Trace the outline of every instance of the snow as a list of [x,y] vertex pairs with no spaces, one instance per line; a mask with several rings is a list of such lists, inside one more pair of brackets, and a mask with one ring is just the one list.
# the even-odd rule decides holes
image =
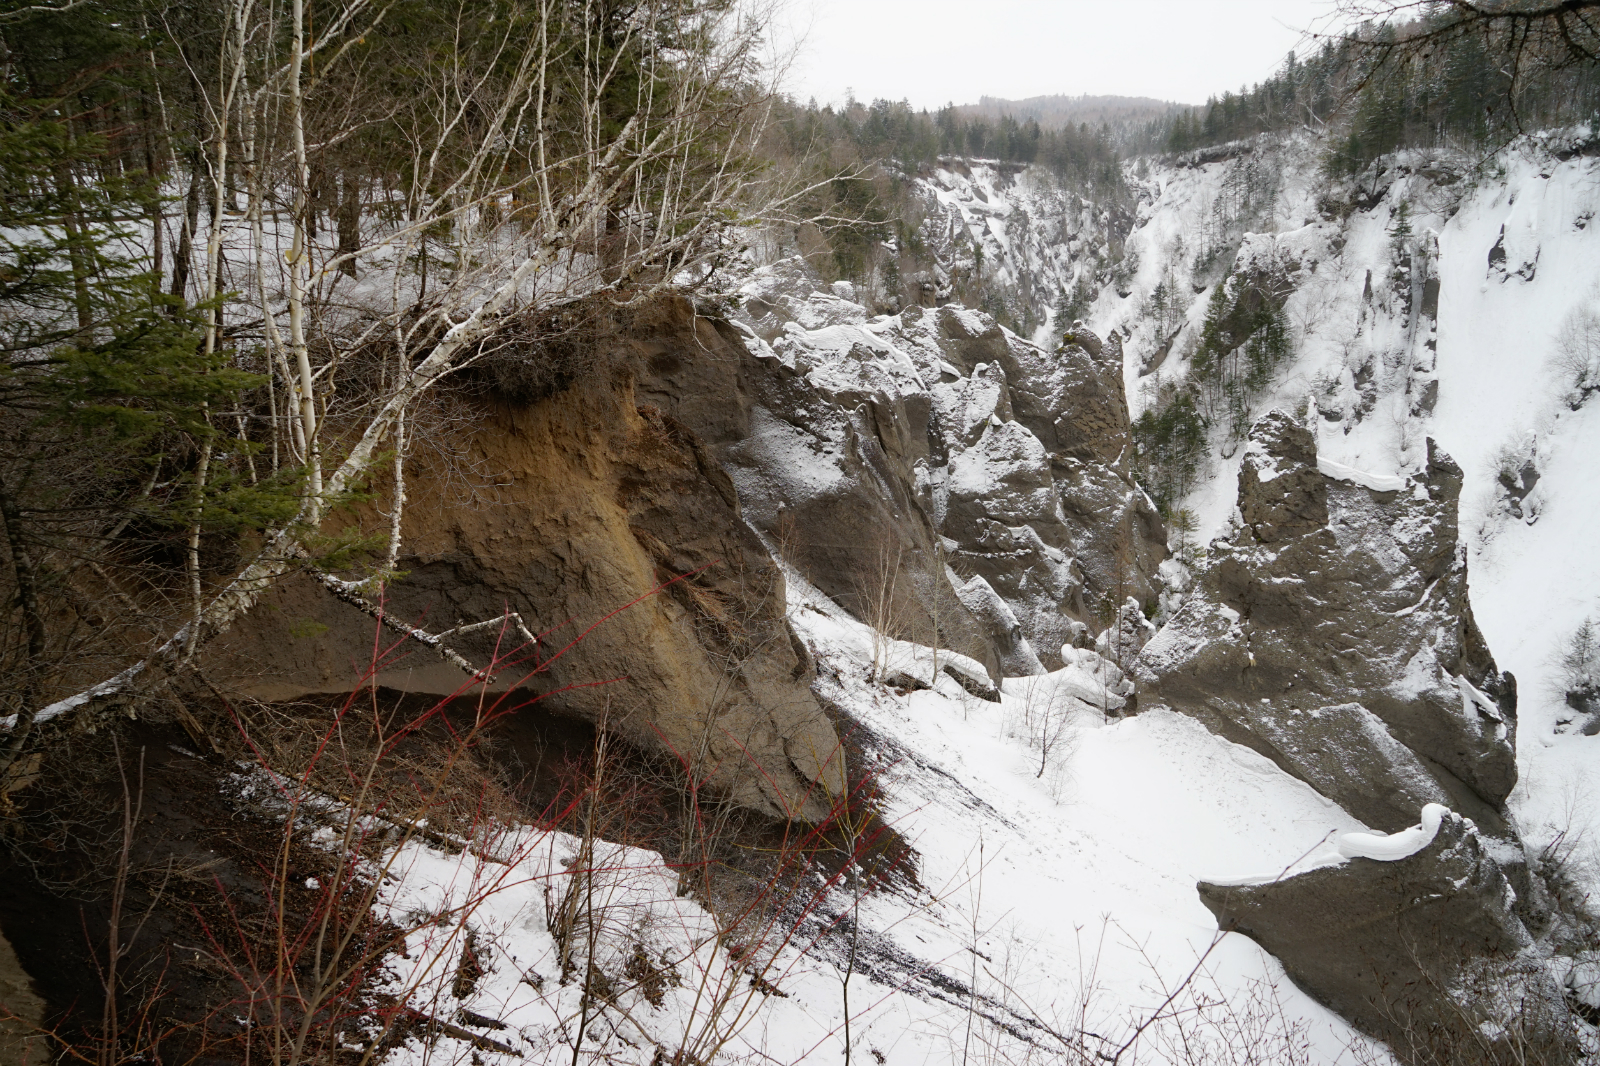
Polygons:
[[1375,474],[1359,470],[1319,455],[1318,460],[1319,471],[1326,476],[1334,479],[1355,483],[1377,492],[1397,492],[1406,488],[1407,478],[1391,475]]
[[1557,721],[1572,714],[1564,702],[1558,660],[1563,644],[1585,618],[1600,618],[1600,480],[1595,477],[1595,457],[1600,455],[1600,406],[1592,402],[1578,412],[1565,412],[1541,442],[1541,467],[1544,506],[1533,524],[1503,516],[1487,524],[1471,558],[1473,610],[1501,668],[1513,671],[1519,680],[1518,746],[1520,785],[1510,798],[1521,827],[1537,848],[1563,834],[1578,845],[1574,869],[1587,876],[1587,886],[1600,890],[1600,868],[1592,863],[1600,834],[1600,769],[1594,737],[1556,732]]
[[[1585,617],[1600,617],[1600,485],[1593,466],[1600,453],[1600,405],[1592,400],[1574,412],[1568,404],[1568,386],[1552,362],[1554,333],[1573,308],[1600,305],[1600,234],[1589,220],[1600,205],[1596,160],[1580,156],[1558,162],[1528,143],[1507,154],[1504,185],[1487,184],[1468,199],[1441,233],[1439,360],[1440,392],[1431,430],[1466,472],[1460,519],[1470,537],[1471,596],[1476,617],[1501,668],[1515,673],[1519,683],[1518,749],[1520,782],[1510,802],[1524,834],[1536,850],[1562,834],[1578,844],[1573,866],[1590,890],[1600,889],[1600,867],[1591,862],[1600,834],[1600,806],[1587,801],[1600,785],[1594,738],[1555,732],[1558,719],[1568,715],[1556,667],[1560,647]],[[1533,456],[1538,466],[1537,508],[1519,520],[1499,506],[1498,472],[1505,457]],[[1507,274],[1503,277],[1488,267],[1488,256],[1504,226]],[[1515,275],[1520,263],[1538,262],[1531,281]]]
[[[733,1015],[758,993],[737,988],[742,972],[717,939],[714,919],[690,899],[678,896],[678,877],[653,853],[600,842],[586,858],[582,841],[567,834],[522,828],[505,833],[483,852],[450,855],[416,840],[386,858],[387,877],[377,913],[387,921],[411,930],[402,953],[389,959],[383,993],[401,998],[422,1015],[450,1022],[467,1012],[500,1024],[483,1033],[515,1054],[502,1055],[479,1047],[494,1060],[544,1059],[571,1043],[587,1016],[596,1016],[585,1043],[595,1050],[668,1044],[718,1026],[712,1005]],[[659,1004],[650,1002],[650,990],[637,981],[617,994],[619,1011],[604,1014],[585,1004],[585,981],[563,978],[561,949],[553,930],[560,927],[567,892],[576,884],[595,930],[593,963],[606,973],[621,974],[636,943],[653,965],[677,978],[664,980]],[[434,1062],[439,1052],[413,1036],[387,1061],[404,1064]],[[464,954],[471,950],[481,974],[466,995],[458,994]],[[592,887],[569,872],[576,862],[592,871]],[[459,1037],[444,1036],[448,1061],[451,1044],[465,1044]],[[578,935],[588,941],[589,925],[578,924]]]
[[1432,843],[1445,816],[1451,813],[1447,807],[1437,803],[1423,805],[1419,824],[1393,834],[1377,834],[1361,832],[1343,834],[1339,837],[1337,847],[1340,854],[1346,858],[1362,857],[1383,861],[1395,861],[1410,857]]
[[[789,911],[757,935],[734,937],[680,887],[680,874],[652,852],[597,840],[587,857],[578,837],[525,826],[507,827],[452,855],[419,840],[394,847],[384,863],[380,916],[408,931],[404,954],[391,958],[383,989],[429,1019],[492,1019],[474,1048],[459,1024],[427,1042],[414,1033],[391,1060],[409,1066],[445,1058],[505,1062],[565,1055],[582,1024],[586,1047],[614,1062],[643,1063],[685,1044],[720,1048],[713,1061],[833,1061],[844,1049],[844,940],[832,922],[858,913],[862,947],[850,988],[850,1034],[856,1052],[877,1051],[888,1064],[958,1063],[963,1057],[969,1004],[983,1045],[1003,1057],[1049,1047],[1043,1027],[1093,1030],[1113,1048],[1203,959],[1179,1017],[1203,1018],[1225,1001],[1266,1005],[1320,1062],[1352,1061],[1352,1045],[1375,1052],[1344,1023],[1296,988],[1273,959],[1245,937],[1220,933],[1195,891],[1195,882],[1304,869],[1330,861],[1327,840],[1363,825],[1255,752],[1220,739],[1191,719],[1158,707],[1123,721],[1104,717],[1121,673],[1090,650],[1069,648],[1068,665],[1049,674],[1000,680],[1000,703],[974,698],[942,671],[945,664],[986,679],[982,665],[941,650],[938,673],[929,647],[881,639],[791,572],[788,593],[791,622],[818,660],[820,692],[860,722],[868,765],[882,791],[884,821],[917,851],[915,873],[856,899],[842,881],[814,885],[796,902],[812,916],[792,926]],[[585,1009],[582,953],[563,984],[559,929],[576,871],[592,871],[587,901],[599,929],[593,960],[606,974],[634,973],[642,957],[662,980],[617,982],[610,1007]],[[1139,1062],[1183,1062],[1170,1018],[1140,1036]],[[903,672],[932,686],[904,694],[872,680],[876,652],[882,673]],[[469,944],[479,976],[465,989],[460,976]]]
[[[852,979],[851,1042],[898,1064],[964,1059],[963,1026],[974,1017],[989,1050],[1032,1053],[1017,1037],[1083,1009],[1095,1032],[1121,1031],[1201,958],[1205,994],[1233,1000],[1269,992],[1320,1063],[1347,1058],[1354,1031],[1288,982],[1278,963],[1242,936],[1218,933],[1194,883],[1254,883],[1359,857],[1394,862],[1428,846],[1449,810],[1430,802],[1413,828],[1379,835],[1265,759],[1160,706],[1120,720],[1127,687],[1119,669],[1090,649],[1063,648],[1061,670],[992,680],[979,662],[873,634],[793,573],[788,576],[791,623],[819,662],[818,692],[857,722],[883,797],[885,822],[917,851],[916,875],[855,900],[835,885],[818,888],[817,916],[857,913],[870,960]],[[1565,833],[1586,858],[1572,869],[1600,890],[1600,739],[1556,731],[1564,712],[1555,662],[1562,641],[1586,616],[1600,618],[1600,401],[1576,407],[1552,359],[1554,333],[1573,308],[1600,305],[1600,170],[1592,157],[1560,161],[1526,141],[1488,170],[1440,181],[1422,152],[1396,158],[1373,205],[1331,221],[1316,206],[1327,190],[1316,140],[1299,136],[1236,160],[1152,171],[1127,246],[1141,258],[1124,298],[1107,285],[1087,319],[1095,332],[1125,331],[1126,379],[1134,413],[1186,369],[1180,338],[1158,370],[1144,367],[1165,340],[1145,311],[1158,283],[1181,294],[1178,316],[1192,336],[1220,270],[1199,266],[1204,240],[1236,251],[1237,266],[1281,270],[1296,280],[1287,308],[1295,351],[1256,405],[1303,411],[1315,429],[1322,474],[1376,492],[1416,491],[1430,436],[1464,469],[1460,519],[1469,547],[1472,607],[1497,662],[1519,678],[1517,823],[1535,849]],[[715,1023],[697,1005],[704,990],[741,1007],[719,1057],[833,1061],[844,1049],[838,936],[813,923],[797,941],[770,949],[760,973],[781,996],[755,992],[748,968],[658,855],[602,842],[591,865],[604,871],[607,966],[620,966],[634,943],[680,974],[655,1005],[627,991],[593,1040],[615,1062],[641,1062]],[[398,877],[385,899],[397,921],[477,904],[468,923],[422,922],[393,981],[440,1017],[461,1007],[508,1024],[494,1036],[535,1057],[569,1042],[581,1008],[581,981],[561,986],[549,919],[582,842],[525,828],[508,830],[493,861],[411,845],[393,857]],[[1041,507],[1043,447],[1000,409],[1000,368],[979,366],[968,377],[941,357],[929,317],[868,317],[847,282],[822,293],[783,295],[792,323],[746,342],[833,390],[929,395],[954,446],[944,491]],[[979,163],[917,179],[931,202],[927,237],[944,251],[979,248],[992,278],[1053,293],[1069,286],[1097,229],[1094,211],[1046,181]],[[746,469],[785,469],[807,493],[835,492],[840,470],[814,435],[757,406],[747,447],[767,450]],[[1232,522],[1242,447],[1217,429],[1189,506],[1204,544]],[[1408,663],[1393,683],[1397,696],[1453,681],[1465,716],[1497,715],[1495,704],[1462,678],[1441,678],[1431,653]],[[459,1004],[450,990],[467,924],[491,953],[488,973]],[[1416,251],[1409,294],[1391,278],[1393,211],[1409,203]],[[1497,480],[1502,465],[1531,458],[1541,476],[1520,517],[1506,510]],[[1218,208],[1245,177],[1274,185],[1259,214],[1218,229]],[[1595,1002],[1600,960],[1574,961],[1567,983]],[[1240,616],[1219,606],[1202,619],[1206,639],[1228,639]],[[980,577],[958,586],[962,599],[1010,610]],[[944,667],[998,688],[998,704],[970,695]],[[1424,275],[1439,280],[1437,317],[1419,311]],[[957,322],[974,335],[991,328],[986,316],[956,308]],[[929,687],[903,693],[875,679],[900,674]],[[1169,629],[1155,635],[1147,655],[1177,654]],[[1168,1060],[1154,1027],[1144,1061]],[[1176,561],[1163,569],[1177,589],[1189,572]],[[782,280],[753,282],[773,302]]]
[[[1106,720],[1101,709],[1121,674],[1088,649],[1062,649],[1068,666],[1048,674],[1003,680],[1001,705],[974,699],[947,680],[900,697],[867,679],[871,635],[857,622],[791,573],[789,596],[793,624],[827,670],[821,691],[885,742],[887,819],[921,854],[920,881],[927,886],[965,885],[964,894],[934,889],[941,906],[910,911],[889,933],[896,945],[924,960],[961,959],[961,936],[981,886],[982,926],[1001,918],[1010,935],[981,937],[984,952],[1029,949],[1033,969],[1012,976],[1028,988],[1028,1003],[1066,999],[1087,959],[1082,938],[1113,916],[1114,930],[1093,959],[1108,1001],[1138,1003],[1154,967],[1169,976],[1205,952],[1217,934],[1214,920],[1198,899],[1194,883],[1268,871],[1282,872],[1328,861],[1319,845],[1361,823],[1253,751],[1218,738],[1194,720],[1159,707],[1125,720]],[[1291,1017],[1308,1021],[1321,1061],[1336,1062],[1352,1037],[1346,1026],[1286,981],[1278,964],[1247,939],[1227,933],[1211,956],[1219,989],[1233,995],[1260,981],[1276,989]],[[1069,723],[1058,746],[1043,754],[1037,738],[1061,714]],[[902,653],[929,657],[932,651],[911,644]],[[972,852],[982,841],[982,863]]]

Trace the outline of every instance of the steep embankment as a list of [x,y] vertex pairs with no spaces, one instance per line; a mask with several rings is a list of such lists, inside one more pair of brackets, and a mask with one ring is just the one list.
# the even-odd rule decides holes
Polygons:
[[[537,713],[601,720],[645,750],[706,761],[717,785],[758,811],[819,817],[845,786],[834,728],[810,690],[810,665],[786,627],[783,580],[766,550],[743,520],[736,492],[693,430],[647,403],[639,382],[647,367],[695,359],[704,348],[735,351],[683,304],[669,304],[607,338],[592,371],[567,387],[527,402],[490,394],[456,399],[471,416],[445,422],[415,464],[404,512],[403,578],[385,590],[389,615],[433,631],[488,621],[489,627],[447,640],[477,666],[517,651],[495,668],[497,687],[519,686],[541,700]],[[359,687],[374,654],[374,621],[308,577],[296,577],[270,591],[266,604],[208,652],[207,670],[224,689],[275,702]],[[416,642],[402,641],[376,675],[376,684],[393,691],[443,696],[468,690],[468,675]],[[512,623],[496,623],[510,610],[543,639],[528,648]]]
[[[1065,1054],[1175,1061],[1232,1047],[1332,1062],[1354,1049],[1381,1060],[1328,1005],[1401,1046],[1416,1033],[1406,1018],[1363,1014],[1374,990],[1438,982],[1417,1017],[1507,1023],[1501,1000],[1445,998],[1502,973],[1480,963],[1508,950],[1561,1046],[1575,1032],[1561,989],[1593,999],[1587,932],[1540,855],[1569,779],[1582,789],[1590,737],[1555,732],[1563,697],[1547,688],[1551,647],[1596,605],[1588,479],[1600,421],[1549,362],[1551,332],[1600,276],[1592,244],[1593,162],[1531,145],[1498,175],[1469,175],[1457,160],[1405,157],[1344,184],[1322,177],[1313,142],[1245,145],[1232,157],[1143,171],[1137,217],[1083,203],[1034,173],[973,164],[926,176],[929,305],[981,272],[1006,316],[1038,322],[1078,301],[1098,328],[1043,348],[956,304],[877,315],[792,260],[756,272],[728,322],[674,302],[614,329],[589,374],[525,396],[503,375],[456,399],[470,416],[420,425],[439,453],[416,455],[392,614],[437,630],[516,613],[548,637],[495,684],[548,696],[507,723],[605,720],[635,748],[703,774],[704,794],[665,774],[564,824],[603,840],[537,827],[536,811],[423,836],[324,796],[309,804],[302,848],[335,857],[342,823],[368,834],[377,912],[402,941],[373,985],[409,1020],[382,1038],[398,1061],[440,1054],[509,1062],[586,1047],[621,1062],[869,1055],[886,1064]],[[218,688],[276,704],[355,688],[373,654],[373,620],[307,577],[288,581],[202,665]],[[1185,397],[1209,420],[1174,497],[1179,558],[1166,559],[1167,530],[1137,479],[1172,473],[1134,450],[1135,417]],[[293,833],[280,784],[168,742],[171,758],[242,823]],[[376,678],[380,694],[456,692],[466,676],[413,641]],[[611,847],[648,801],[690,812],[643,847]],[[1403,829],[1430,800],[1460,811],[1366,848],[1336,847],[1340,833]],[[829,824],[806,855],[784,844],[806,830],[717,806],[717,800]],[[1434,937],[1438,968],[1390,950],[1421,930]],[[770,882],[713,879],[784,861],[801,865]],[[494,655],[493,628],[453,638],[469,658]],[[603,748],[587,725],[575,749],[598,779]],[[298,867],[287,888],[314,895],[324,883]],[[533,667],[604,618],[546,670]],[[552,772],[539,751],[517,771]],[[1462,878],[1473,888],[1433,907]]]
[[[1077,279],[1092,278],[1098,293],[1083,317],[1122,344],[1142,479],[1174,513],[1179,559],[1163,567],[1162,630],[1147,654],[1141,705],[1168,703],[1249,745],[1384,829],[1407,825],[1430,796],[1471,814],[1490,838],[1533,931],[1561,942],[1549,972],[1588,1000],[1586,945],[1560,901],[1593,890],[1588,793],[1591,720],[1572,638],[1600,606],[1592,529],[1600,499],[1586,468],[1595,452],[1600,259],[1592,223],[1598,205],[1593,147],[1584,136],[1549,135],[1523,140],[1491,160],[1449,152],[1403,152],[1344,180],[1328,176],[1316,138],[1258,139],[1173,163],[1142,161],[1128,171],[1138,202],[1128,228],[1053,188],[1039,173],[987,165],[947,166],[921,180],[940,210],[931,227],[952,263],[984,277],[998,305],[1053,287],[1070,306]],[[1299,447],[1274,432],[1246,447],[1252,425],[1274,408],[1310,429]],[[1357,919],[1343,932],[1302,930],[1307,941],[1363,935]],[[1123,245],[1114,260],[1086,220]]]
[[[1459,576],[1430,587],[1466,613],[1438,633],[1472,634],[1505,672],[1495,703],[1479,700],[1473,670],[1447,667],[1441,677],[1472,696],[1444,692],[1440,704],[1461,703],[1463,724],[1488,729],[1501,714],[1514,729],[1518,775],[1478,794],[1503,807],[1501,816],[1475,815],[1486,830],[1502,818],[1527,841],[1532,883],[1507,868],[1534,933],[1549,925],[1557,953],[1548,972],[1583,1002],[1593,1001],[1585,918],[1566,915],[1562,902],[1594,890],[1591,805],[1572,801],[1591,787],[1593,754],[1560,662],[1580,624],[1600,607],[1600,568],[1594,564],[1593,524],[1600,502],[1589,467],[1596,452],[1591,321],[1600,291],[1600,252],[1591,223],[1600,200],[1591,145],[1581,137],[1528,137],[1487,163],[1450,153],[1403,153],[1342,182],[1321,173],[1315,140],[1240,144],[1230,159],[1157,169],[1145,185],[1140,225],[1127,242],[1142,264],[1126,299],[1102,293],[1094,321],[1126,336],[1128,382],[1136,408],[1159,416],[1184,396],[1211,419],[1197,450],[1192,490],[1173,502],[1191,513],[1198,547],[1179,554],[1201,573],[1201,589],[1167,629],[1181,628],[1196,599],[1217,599],[1246,542],[1269,542],[1252,519],[1246,485],[1259,458],[1239,429],[1273,406],[1303,415],[1323,474],[1358,485],[1329,495],[1395,492],[1432,478],[1435,450],[1454,456],[1459,496],[1444,519],[1460,526]],[[1362,582],[1370,591],[1352,615],[1325,584],[1372,550],[1353,542],[1337,565],[1282,566],[1286,556],[1262,543],[1248,579],[1280,586],[1267,599],[1291,603],[1307,595],[1323,608],[1297,638],[1376,607],[1405,583],[1394,552]],[[1282,731],[1281,705],[1297,703],[1285,694],[1262,707],[1263,721]],[[1389,535],[1408,541],[1420,528],[1397,512]],[[1265,372],[1228,377],[1229,365],[1260,358]],[[1360,642],[1366,667],[1392,659],[1368,641]],[[1411,671],[1390,668],[1390,698],[1401,695]],[[1462,773],[1450,757],[1424,749],[1426,764]],[[1415,727],[1381,710],[1395,736],[1405,740]],[[1380,619],[1359,629],[1372,638],[1399,623]],[[1284,333],[1275,349],[1259,342],[1270,324]],[[1196,681],[1193,689],[1212,707],[1220,694]],[[1332,740],[1326,719],[1302,737]],[[1349,540],[1360,526],[1334,522],[1332,532]],[[1164,323],[1173,292],[1179,294],[1176,324]]]

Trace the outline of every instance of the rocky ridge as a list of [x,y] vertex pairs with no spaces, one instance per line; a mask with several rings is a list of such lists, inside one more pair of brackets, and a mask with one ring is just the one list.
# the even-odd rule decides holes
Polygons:
[[1135,666],[1142,707],[1167,706],[1197,719],[1218,735],[1252,748],[1374,828],[1412,836],[1418,809],[1449,810],[1428,846],[1399,857],[1312,858],[1310,870],[1266,881],[1198,884],[1200,896],[1224,930],[1244,932],[1281,960],[1297,984],[1367,1032],[1383,1038],[1404,1062],[1494,1062],[1537,1053],[1552,1062],[1575,1061],[1578,1033],[1561,976],[1587,944],[1582,907],[1568,908],[1546,862],[1528,852],[1506,804],[1516,782],[1516,678],[1498,669],[1470,610],[1465,551],[1456,528],[1462,471],[1430,440],[1427,467],[1411,477],[1373,476],[1319,458],[1311,432],[1289,414],[1274,410],[1253,426],[1241,461],[1236,515],[1229,531],[1192,559],[1200,571],[1167,623],[1143,646]]
[[751,523],[793,556],[817,587],[856,608],[886,554],[922,580],[904,599],[909,630],[932,634],[935,614],[967,615],[990,642],[1002,671],[1013,676],[1061,666],[1060,646],[1085,642],[1129,597],[1153,608],[1158,590],[1155,573],[1166,553],[1164,525],[1133,477],[1119,345],[1080,331],[1053,353],[1019,338],[979,312],[952,306],[907,309],[898,315],[870,317],[847,283],[823,288],[798,259],[771,267],[746,286],[741,326],[750,358],[768,369],[749,395],[752,431],[746,438],[714,440]]
[[1279,410],[1260,420],[1250,434],[1239,476],[1238,518],[1231,535],[1213,541],[1197,588],[1141,652],[1136,671],[1150,699],[1193,715],[1224,736],[1254,748],[1376,828],[1391,830],[1410,824],[1424,803],[1441,802],[1472,817],[1492,833],[1515,837],[1504,821],[1504,803],[1515,782],[1515,679],[1498,671],[1470,611],[1465,558],[1455,523],[1462,473],[1436,446],[1425,471],[1411,478],[1373,479],[1352,471],[1322,472],[1309,429]]

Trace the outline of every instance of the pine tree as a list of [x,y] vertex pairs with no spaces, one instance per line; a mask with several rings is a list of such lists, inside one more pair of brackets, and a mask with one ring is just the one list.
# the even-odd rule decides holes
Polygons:
[[1401,201],[1396,210],[1393,227],[1390,236],[1390,245],[1391,259],[1397,260],[1409,252],[1409,243],[1413,233],[1411,222],[1411,210],[1407,201]]
[[1411,243],[1413,235],[1409,202],[1401,201],[1395,213],[1394,224],[1390,234],[1389,251],[1392,265],[1391,280],[1397,291],[1408,289],[1410,284]]
[[1560,657],[1561,679],[1569,693],[1593,693],[1600,685],[1600,630],[1590,618],[1586,618],[1568,639],[1562,649]]
[[1194,393],[1185,388],[1167,396],[1144,412],[1132,424],[1132,434],[1136,450],[1139,479],[1163,514],[1170,514],[1191,488],[1206,441],[1206,422],[1196,407]]
[[1208,302],[1199,342],[1192,361],[1194,370],[1202,381],[1220,376],[1221,371],[1221,359],[1236,346],[1227,326],[1234,306],[1229,292],[1233,280],[1231,274],[1215,285]]

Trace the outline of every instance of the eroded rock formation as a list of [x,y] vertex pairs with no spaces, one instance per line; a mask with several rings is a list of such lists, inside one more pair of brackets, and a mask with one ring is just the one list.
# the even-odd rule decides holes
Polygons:
[[[1128,471],[1128,421],[1118,344],[1083,334],[1054,354],[1022,341],[979,313],[948,307],[877,318],[791,261],[757,278],[739,324],[702,317],[684,300],[650,307],[603,339],[609,355],[550,395],[519,395],[500,368],[491,395],[471,398],[471,416],[437,431],[438,453],[414,457],[405,516],[404,577],[386,590],[388,612],[434,631],[516,612],[537,629],[553,629],[538,649],[544,659],[584,636],[536,674],[531,661],[499,671],[495,685],[552,693],[546,707],[594,720],[603,712],[640,745],[697,753],[721,768],[716,781],[744,803],[776,813],[820,814],[843,786],[836,733],[810,689],[810,665],[787,629],[776,551],[865,620],[904,638],[972,653],[997,676],[1060,666],[1058,650],[1130,600],[1153,604],[1165,530]],[[351,689],[372,657],[373,621],[303,576],[269,592],[266,604],[208,653],[207,672],[229,688],[267,700]],[[466,678],[427,649],[408,644],[377,680],[396,691],[452,694]],[[487,662],[500,635],[495,628],[456,641],[473,662]]]
[[1364,1031],[1383,1038],[1403,1061],[1416,1063],[1573,1062],[1576,1050],[1561,988],[1533,949],[1534,939],[1514,912],[1515,893],[1504,872],[1470,821],[1448,813],[1431,843],[1409,857],[1392,861],[1357,858],[1270,882],[1245,885],[1199,884],[1200,896],[1224,930],[1243,932],[1281,960],[1295,982]]
[[870,620],[866,603],[880,587],[886,559],[901,561],[904,586],[895,590],[893,621],[907,638],[927,642],[937,627],[943,641],[1013,675],[1059,666],[1058,647],[1072,640],[1074,623],[1089,622],[1097,631],[1128,597],[1154,604],[1154,572],[1165,555],[1165,527],[1128,470],[1128,411],[1122,388],[1120,346],[1087,333],[1053,354],[1020,339],[978,312],[951,306],[870,318],[844,285],[829,290],[793,259],[769,269],[746,287],[741,357],[710,348],[694,363],[654,377],[664,406],[706,438],[736,483],[745,515],[819,587]]
[[1213,562],[1172,620],[1143,650],[1136,670],[1150,700],[1167,703],[1230,739],[1256,749],[1372,826],[1389,832],[1410,823],[1423,803],[1440,802],[1469,815],[1494,836],[1513,837],[1502,816],[1504,802],[1515,782],[1515,682],[1498,671],[1470,612],[1464,551],[1458,541],[1456,512],[1462,472],[1431,444],[1426,471],[1407,479],[1375,480],[1350,471],[1334,477],[1319,470],[1311,433],[1284,412],[1272,412],[1253,428],[1239,478],[1239,521],[1232,535],[1212,544]]
[[[734,488],[694,431],[637,396],[635,369],[661,357],[696,358],[696,335],[686,313],[639,324],[644,340],[623,335],[617,372],[597,374],[531,405],[476,399],[472,419],[446,430],[456,460],[416,457],[405,512],[404,577],[386,590],[388,611],[432,631],[517,612],[537,631],[550,630],[538,649],[501,668],[494,684],[553,695],[525,713],[563,712],[594,721],[604,711],[625,736],[646,748],[700,759],[718,768],[713,782],[747,805],[776,814],[822,815],[845,786],[837,734],[810,688],[812,665],[786,627],[784,582],[764,547],[742,519]],[[305,577],[287,580],[208,654],[208,673],[229,688],[269,700],[350,690],[373,655],[373,622]],[[422,646],[407,642],[377,681],[392,690],[447,695],[462,689],[467,677]],[[477,664],[522,639],[497,627],[458,641],[459,649]]]

